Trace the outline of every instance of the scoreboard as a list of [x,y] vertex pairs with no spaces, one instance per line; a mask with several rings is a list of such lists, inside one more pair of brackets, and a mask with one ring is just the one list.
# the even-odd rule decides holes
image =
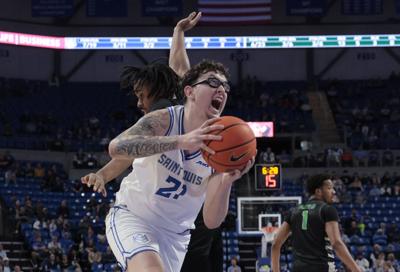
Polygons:
[[266,190],[280,190],[282,187],[282,176],[281,172],[282,172],[280,164],[256,164],[255,167],[255,189],[259,191]]

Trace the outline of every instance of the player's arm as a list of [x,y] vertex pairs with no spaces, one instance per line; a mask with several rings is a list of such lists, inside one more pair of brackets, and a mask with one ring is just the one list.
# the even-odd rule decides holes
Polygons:
[[184,36],[184,32],[194,27],[201,18],[201,12],[195,13],[197,12],[192,12],[189,16],[179,21],[175,27],[173,33],[169,59],[169,66],[176,72],[179,77],[182,77],[190,68],[190,63],[185,46]]
[[214,174],[211,176],[208,182],[205,203],[204,202],[203,214],[204,222],[207,228],[212,229],[219,227],[225,218],[227,214],[229,205],[229,198],[231,189],[233,182],[237,180],[250,170],[254,163],[254,156],[247,164],[245,169],[242,171],[236,170],[231,172]]
[[202,149],[212,154],[216,153],[205,145],[203,141],[212,140],[221,140],[222,136],[219,135],[207,134],[215,130],[223,129],[224,125],[214,125],[212,124],[221,118],[210,119],[205,122],[198,128],[184,135],[164,136],[168,129],[171,121],[169,113],[167,109],[163,109],[149,113],[144,116],[130,128],[125,131],[111,141],[109,145],[109,154],[114,159],[132,160],[132,159],[150,156],[156,154],[178,149],[187,150],[195,150]]
[[107,196],[105,185],[110,181],[114,179],[120,175],[132,164],[133,160],[125,160],[113,159],[95,173],[90,173],[81,178],[81,182],[89,187],[93,186],[93,191],[100,193],[105,197]]
[[112,159],[127,160],[144,157],[176,149],[178,145],[177,141],[177,137],[172,137],[160,136],[166,134],[170,121],[170,116],[167,109],[163,110],[155,111],[145,115],[131,127],[123,132],[111,141],[109,145],[109,153]]
[[325,230],[328,236],[334,251],[340,259],[351,271],[356,272],[361,272],[361,269],[359,268],[349,252],[346,246],[342,240],[340,235],[339,226],[337,221],[330,221],[325,223]]
[[271,249],[271,255],[272,271],[275,272],[279,272],[280,270],[280,252],[283,245],[289,236],[291,231],[290,226],[287,222],[283,222],[283,223],[279,228],[273,241]]

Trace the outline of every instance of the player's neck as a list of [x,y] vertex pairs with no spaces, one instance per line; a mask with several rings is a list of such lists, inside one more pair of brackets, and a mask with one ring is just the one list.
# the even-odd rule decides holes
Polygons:
[[184,110],[184,127],[185,133],[187,133],[191,131],[200,127],[208,118],[205,116],[201,116],[201,115],[194,105],[192,105],[186,104]]
[[316,196],[317,195],[313,195],[309,198],[309,202],[310,201],[314,200],[323,201],[322,197]]

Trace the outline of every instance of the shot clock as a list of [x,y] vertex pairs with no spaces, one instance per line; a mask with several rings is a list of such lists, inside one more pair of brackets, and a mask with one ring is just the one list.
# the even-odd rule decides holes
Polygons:
[[263,190],[280,190],[281,188],[282,183],[281,181],[282,177],[281,172],[281,165],[279,164],[256,164],[255,167],[255,185],[256,183],[255,189],[260,191]]

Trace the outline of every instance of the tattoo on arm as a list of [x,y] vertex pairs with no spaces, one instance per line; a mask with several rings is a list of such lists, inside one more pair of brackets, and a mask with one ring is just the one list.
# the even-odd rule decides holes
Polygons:
[[151,136],[164,135],[167,130],[169,126],[170,119],[168,110],[162,110],[156,111],[147,114],[137,121],[137,123],[130,128],[125,131],[120,135],[144,135]]
[[156,154],[177,149],[178,144],[177,137],[166,137],[142,136],[132,136],[122,140],[117,143],[116,150],[116,154],[127,155],[135,158],[144,157]]
[[134,158],[144,157],[172,150],[177,149],[178,143],[177,137],[165,136],[159,136],[165,134],[169,126],[170,118],[167,110],[160,110],[148,114],[143,117],[133,126],[124,132],[116,138],[116,145],[115,152],[120,155],[127,155]]

